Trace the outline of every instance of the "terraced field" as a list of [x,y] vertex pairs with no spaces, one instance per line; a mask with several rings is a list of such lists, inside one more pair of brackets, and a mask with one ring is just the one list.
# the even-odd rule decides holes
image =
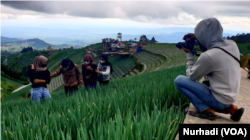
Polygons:
[[[186,53],[182,50],[179,49],[175,47],[175,44],[166,45],[162,44],[149,44],[151,45],[147,45],[144,49],[145,49],[152,52],[156,53],[161,54],[167,57],[167,61],[165,61],[165,64],[161,67],[158,69],[162,69],[174,67],[182,65],[185,65],[186,61]],[[197,60],[197,57],[196,58]]]
[[153,71],[162,65],[166,63],[167,58],[162,55],[153,53],[148,51],[144,51],[146,50],[143,51],[139,53],[134,54],[133,57],[135,57],[137,61],[141,63],[146,65],[146,68],[144,72],[149,72]]

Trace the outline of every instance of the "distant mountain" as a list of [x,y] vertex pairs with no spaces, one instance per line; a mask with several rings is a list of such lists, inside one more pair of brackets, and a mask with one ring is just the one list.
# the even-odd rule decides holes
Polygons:
[[1,36],[1,43],[6,43],[11,42],[20,41],[24,39],[16,38],[12,38]]
[[[12,39],[14,38],[3,37],[4,39],[10,41],[11,39],[11,42],[1,42],[1,46],[4,47],[18,47],[22,46],[23,47],[27,47],[29,46],[35,49],[45,49],[50,46],[53,48],[60,48],[67,47],[67,48],[73,45],[67,44],[56,45],[48,43],[38,38],[36,38],[24,40],[16,39],[18,40]],[[73,47],[81,47],[76,45]]]

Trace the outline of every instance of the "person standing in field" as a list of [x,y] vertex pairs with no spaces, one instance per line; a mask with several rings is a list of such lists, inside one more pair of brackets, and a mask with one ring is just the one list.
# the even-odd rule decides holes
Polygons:
[[47,89],[47,84],[49,84],[51,79],[50,77],[50,73],[47,68],[47,58],[41,55],[42,56],[37,56],[34,60],[33,64],[31,64],[31,69],[29,70],[30,80],[31,84],[32,82],[31,97],[34,102],[39,101],[42,99],[49,98],[51,98],[51,96],[48,90]]
[[[225,113],[231,115],[231,119],[235,121],[239,121],[245,109],[243,108],[238,109],[237,105],[232,104],[236,101],[239,94],[241,74],[240,71],[240,60],[239,62],[240,55],[239,50],[236,43],[231,40],[223,39],[222,32],[223,34],[223,29],[219,21],[215,18],[211,18],[200,21],[195,29],[195,34],[191,33],[184,36],[183,39],[187,36],[190,36],[190,39],[196,39],[198,44],[200,48],[203,52],[198,59],[196,63],[194,59],[194,54],[189,50],[183,47],[182,49],[187,53],[187,59],[186,76],[178,76],[175,80],[175,84],[178,90],[188,98],[192,104],[196,107],[197,111],[189,111],[189,115],[193,116],[212,120],[217,118],[215,112]],[[201,83],[197,81],[203,77],[205,77],[205,82]]]
[[104,54],[102,54],[100,58],[100,60],[97,68],[98,78],[99,84],[103,86],[104,85],[108,85],[110,79],[110,75],[113,71],[112,65],[108,60],[108,56]]
[[82,73],[85,89],[88,90],[90,88],[96,88],[97,82],[97,77],[98,75],[96,69],[97,71],[97,66],[93,61],[93,59],[91,55],[90,54],[86,54],[84,57],[84,63],[82,65]]
[[78,85],[81,88],[83,82],[81,73],[79,68],[78,65],[74,64],[69,58],[61,60],[63,61],[59,69],[54,73],[49,76],[54,77],[61,75],[59,74],[63,74],[64,87],[66,95],[70,95],[77,91],[78,89]]

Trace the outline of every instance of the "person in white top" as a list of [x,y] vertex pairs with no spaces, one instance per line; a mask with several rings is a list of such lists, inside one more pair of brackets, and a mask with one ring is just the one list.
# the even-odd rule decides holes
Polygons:
[[98,65],[96,73],[97,71],[98,75],[98,80],[100,85],[108,85],[110,79],[110,75],[113,71],[112,65],[108,60],[108,59],[107,55],[103,54],[102,54],[100,58],[100,61]]

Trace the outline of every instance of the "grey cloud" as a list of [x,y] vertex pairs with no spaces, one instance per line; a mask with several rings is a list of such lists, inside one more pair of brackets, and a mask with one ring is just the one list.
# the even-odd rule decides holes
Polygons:
[[91,2],[87,1],[73,1],[75,2],[63,1],[60,2],[56,1],[51,1],[47,2],[43,1],[6,1],[1,1],[2,5],[10,7],[21,10],[28,10],[42,13],[51,14],[65,14],[73,16],[83,17],[100,18],[123,18],[135,20],[142,19],[140,20],[152,21],[156,19],[165,19],[178,16],[180,12],[184,12],[195,16],[197,19],[202,18],[206,18],[216,16],[240,16],[249,17],[250,11],[250,7],[249,9],[250,2],[247,1],[243,2],[230,2],[222,1],[214,2],[180,1],[156,1],[131,1],[117,2],[108,1],[110,2],[100,1]]

